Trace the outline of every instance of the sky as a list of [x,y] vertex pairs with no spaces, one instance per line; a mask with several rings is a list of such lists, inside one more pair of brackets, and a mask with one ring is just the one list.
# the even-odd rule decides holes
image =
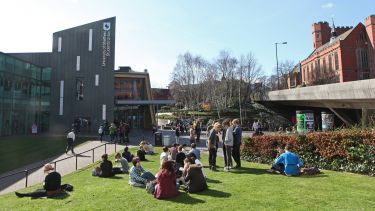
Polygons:
[[104,0],[1,0],[0,15],[2,26],[0,37],[0,52],[52,52],[52,34],[55,32],[103,19],[116,16],[116,32],[115,67],[122,66],[131,66],[133,70],[140,71],[149,70],[152,88],[166,88],[170,81],[170,76],[177,61],[178,55],[187,52],[200,56],[212,62],[218,56],[220,51],[225,50],[237,57],[250,52],[254,55],[266,76],[274,73],[276,65],[275,42],[287,42],[287,45],[278,46],[279,63],[288,60],[296,63],[308,56],[313,50],[311,27],[314,22],[327,21],[331,23],[333,18],[336,26],[354,26],[370,15],[375,13],[375,2],[371,0],[328,0],[231,0]]

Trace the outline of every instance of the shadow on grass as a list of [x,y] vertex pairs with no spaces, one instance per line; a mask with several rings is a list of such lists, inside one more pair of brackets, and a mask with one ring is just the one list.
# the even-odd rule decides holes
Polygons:
[[206,178],[206,181],[209,183],[223,183],[219,180],[213,180],[215,179]]
[[322,172],[318,173],[320,174],[312,175],[301,175],[297,177],[299,178],[317,178],[328,177],[328,175],[327,175]]
[[109,179],[123,179],[123,177],[118,176],[114,175],[116,176],[108,177],[100,177],[98,178]]
[[187,204],[192,204],[205,203],[205,201],[200,199],[195,198],[194,199],[191,195],[184,192],[180,192],[178,197],[169,199],[163,199],[166,201],[174,202],[178,203]]
[[32,200],[41,199],[48,199],[59,200],[63,200],[69,197],[71,195],[67,192],[65,193],[64,193],[58,196],[50,197],[31,197]]
[[234,169],[230,171],[231,173],[238,174],[254,174],[256,175],[269,174],[265,169],[250,168],[246,167],[242,167],[238,169]]
[[209,190],[206,190],[202,192],[194,193],[194,194],[198,195],[202,195],[214,197],[223,198],[227,198],[231,196],[231,194],[229,193],[224,192],[212,189],[207,189]]

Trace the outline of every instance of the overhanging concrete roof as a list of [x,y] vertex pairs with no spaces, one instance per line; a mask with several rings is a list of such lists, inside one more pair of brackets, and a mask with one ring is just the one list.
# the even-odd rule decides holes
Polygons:
[[352,108],[357,109],[364,108],[375,109],[375,79],[371,79],[367,80],[364,80],[340,83],[331,84],[290,89],[269,92],[267,96],[261,101],[275,102],[286,105],[290,105],[318,107],[347,108]]
[[176,102],[176,100],[118,100],[117,99],[116,104],[121,105],[168,105],[175,104]]

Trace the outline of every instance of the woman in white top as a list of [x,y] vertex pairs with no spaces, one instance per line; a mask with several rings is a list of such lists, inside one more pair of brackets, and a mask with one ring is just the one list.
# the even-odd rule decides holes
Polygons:
[[224,130],[226,130],[225,135],[223,142],[224,146],[225,144],[226,155],[226,159],[227,159],[225,163],[228,165],[224,167],[224,171],[229,171],[229,169],[233,166],[232,161],[232,157],[233,139],[233,125],[230,124],[230,121],[226,122],[226,121],[223,122],[224,126]]

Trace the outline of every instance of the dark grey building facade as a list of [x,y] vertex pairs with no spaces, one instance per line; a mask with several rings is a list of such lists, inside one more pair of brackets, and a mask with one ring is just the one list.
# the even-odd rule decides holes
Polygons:
[[104,120],[113,121],[114,99],[114,77],[115,47],[115,39],[116,17],[106,19],[102,20],[53,33],[53,41],[52,52],[34,53],[12,53],[12,55],[21,59],[32,62],[40,66],[52,68],[51,81],[50,132],[61,132],[69,130],[73,125],[83,132],[89,132],[96,131],[99,126]]

